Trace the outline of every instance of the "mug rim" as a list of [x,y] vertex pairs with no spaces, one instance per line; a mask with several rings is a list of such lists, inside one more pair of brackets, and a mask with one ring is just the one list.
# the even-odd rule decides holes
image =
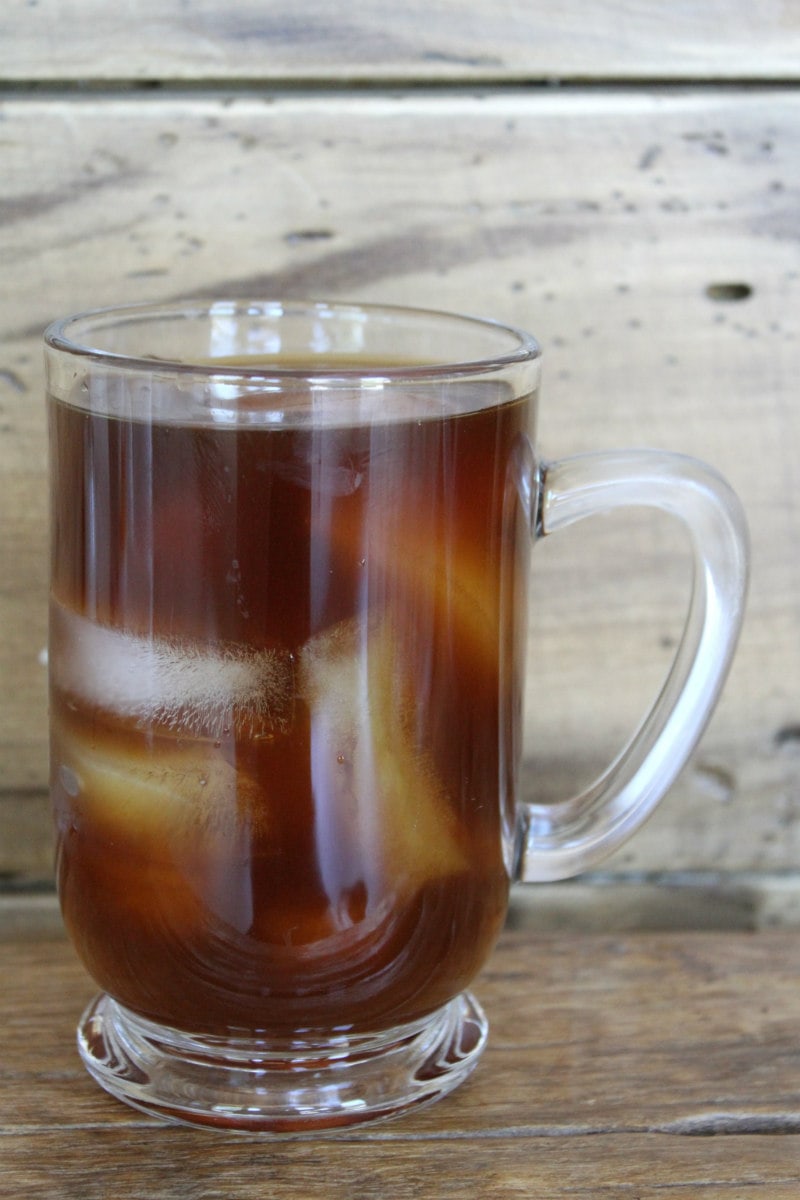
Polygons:
[[[438,379],[496,373],[539,360],[543,352],[537,339],[519,326],[499,320],[462,312],[418,306],[339,300],[200,297],[184,301],[136,302],[82,310],[49,323],[43,334],[47,349],[122,370],[253,381],[291,379],[319,380],[380,378],[385,380]],[[299,310],[326,319],[360,316],[364,319],[405,320],[430,325],[435,322],[472,326],[511,341],[513,348],[501,353],[428,362],[383,364],[376,358],[359,365],[350,360],[347,366],[313,365],[313,354],[304,365],[282,365],[276,356],[275,363],[262,360],[256,365],[211,358],[192,360],[121,352],[93,345],[90,338],[80,338],[80,331],[98,330],[126,320],[133,322],[241,316],[268,318],[277,321]]]

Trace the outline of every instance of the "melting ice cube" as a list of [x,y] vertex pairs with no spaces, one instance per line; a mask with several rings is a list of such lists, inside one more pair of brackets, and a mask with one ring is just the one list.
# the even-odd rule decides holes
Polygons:
[[104,812],[106,817],[145,833],[155,826],[173,831],[179,829],[204,838],[218,835],[229,841],[238,831],[245,832],[256,822],[262,824],[267,818],[265,807],[257,804],[256,786],[246,774],[227,761],[223,752],[209,743],[161,746],[156,757],[143,752],[139,746],[127,747],[117,741],[102,746],[56,724],[60,783],[72,798]]
[[343,854],[348,858],[352,881],[363,880],[372,894],[385,889],[415,888],[427,881],[464,869],[466,859],[456,817],[428,751],[416,742],[410,715],[416,707],[412,683],[400,660],[397,640],[388,621],[368,629],[359,620],[346,621],[308,642],[300,655],[299,692],[309,706],[312,724],[312,767],[316,805],[318,856],[324,878],[327,861],[341,880]]
[[294,672],[290,653],[276,649],[260,650],[236,644],[207,645],[173,638],[147,637],[94,622],[54,603],[52,615],[51,664],[53,681],[59,688],[86,703],[143,726],[153,726],[196,737],[218,738],[231,728],[246,737],[286,732],[292,724]]

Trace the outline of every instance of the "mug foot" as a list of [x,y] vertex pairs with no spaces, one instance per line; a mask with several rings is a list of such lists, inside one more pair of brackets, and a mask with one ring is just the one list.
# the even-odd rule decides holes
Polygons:
[[78,1047],[87,1070],[106,1091],[135,1108],[168,1122],[211,1127],[234,1132],[296,1136],[391,1118],[438,1099],[460,1084],[475,1067],[487,1040],[487,1021],[479,1005],[469,993],[464,993],[426,1019],[374,1035],[338,1036],[324,1042],[296,1041],[277,1044],[264,1039],[188,1035],[137,1016],[103,993],[84,1012],[78,1028]]

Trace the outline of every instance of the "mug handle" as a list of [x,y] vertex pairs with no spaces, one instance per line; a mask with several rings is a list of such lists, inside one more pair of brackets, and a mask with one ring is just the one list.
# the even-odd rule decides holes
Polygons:
[[654,450],[610,451],[571,457],[536,467],[530,446],[518,480],[521,498],[530,512],[533,538],[545,537],[585,518],[629,506],[646,506],[668,512],[687,528],[693,551],[693,585],[683,636],[662,690],[627,746],[597,780],[573,798],[550,804],[523,803],[519,812],[517,880],[525,882],[558,880],[581,872],[616,849],[647,818],[679,774],[699,740],[719,696],[732,659],[743,618],[748,575],[748,533],[741,502],[722,477],[706,464],[682,455]]

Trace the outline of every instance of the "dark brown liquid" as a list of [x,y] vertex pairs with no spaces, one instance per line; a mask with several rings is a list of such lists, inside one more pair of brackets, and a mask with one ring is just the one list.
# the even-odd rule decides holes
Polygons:
[[527,535],[508,497],[511,448],[527,424],[525,401],[434,419],[311,429],[131,422],[60,404],[53,408],[52,768],[61,901],[73,941],[96,982],[127,1006],[153,1019],[194,1032],[275,1034],[383,1028],[427,1014],[463,989],[483,963],[502,924],[508,889],[508,750],[519,708],[521,582],[527,569]]

